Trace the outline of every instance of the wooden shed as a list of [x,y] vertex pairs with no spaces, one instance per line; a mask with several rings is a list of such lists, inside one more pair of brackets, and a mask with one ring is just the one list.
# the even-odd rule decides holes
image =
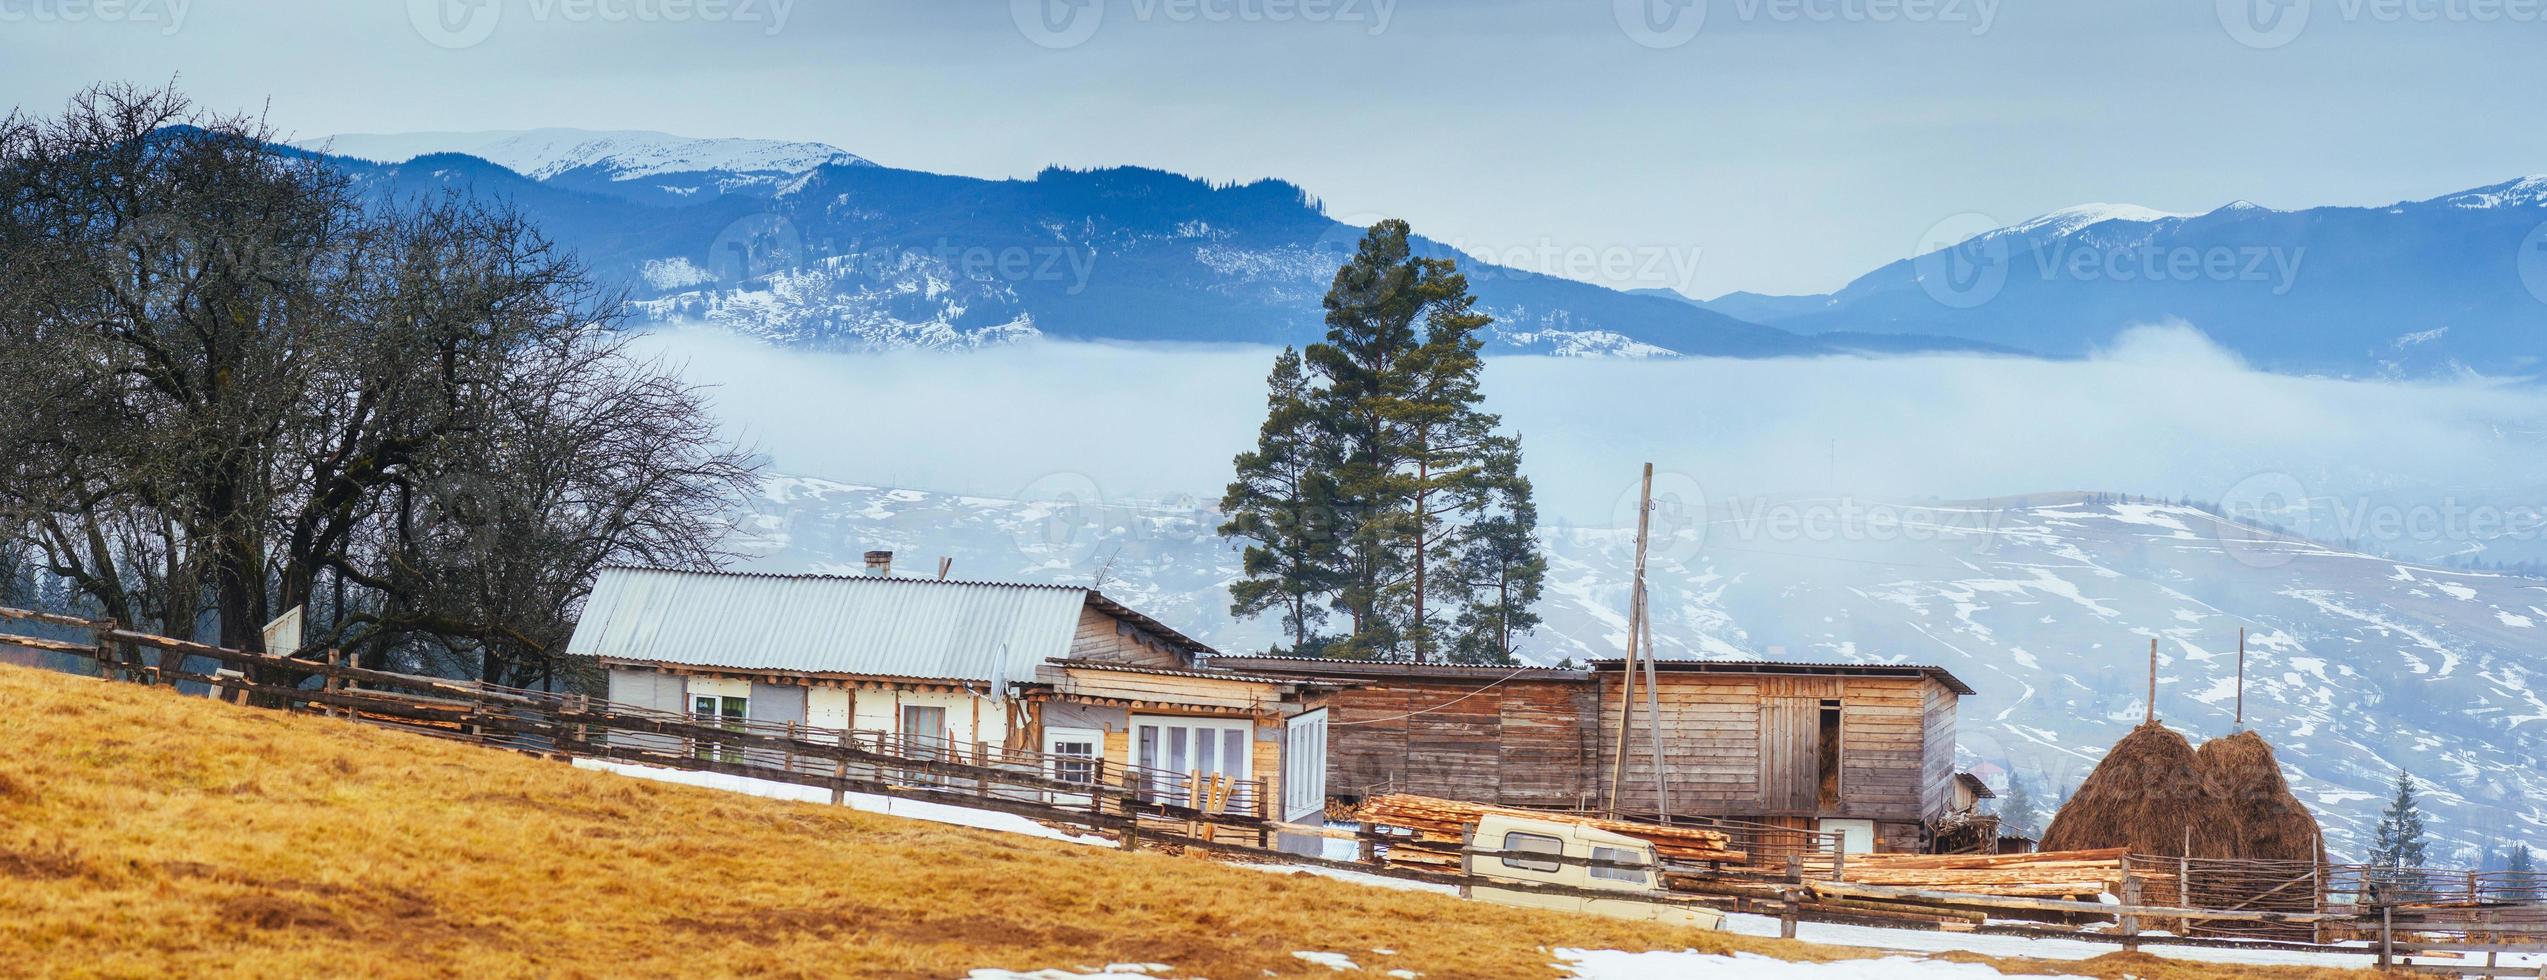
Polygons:
[[[1665,660],[1657,665],[1666,800],[1656,800],[1652,740],[1640,674],[1619,806],[1623,814],[1741,819],[1784,828],[1846,835],[1851,851],[1920,851],[1954,800],[1955,710],[1970,689],[1941,667]],[[1349,802],[1392,790],[1524,808],[1591,809],[1605,805],[1617,757],[1621,661],[1603,661],[1575,670],[1261,657],[1220,657],[1215,663],[1248,672],[1348,679],[1362,684],[1331,699],[1328,792]]]
[[1213,660],[1218,666],[1253,673],[1350,679],[1358,684],[1331,696],[1328,793],[1349,803],[1395,791],[1514,806],[1573,809],[1591,800],[1595,732],[1585,721],[1595,708],[1597,695],[1590,671],[1280,657],[1221,657]]
[[[1852,851],[1924,851],[1930,827],[1947,812],[1953,795],[1956,710],[1961,697],[1973,691],[1939,667],[1710,661],[1663,661],[1656,663],[1664,763],[1663,791],[1671,813],[1746,819],[1796,829],[1846,834]],[[1626,743],[1627,763],[1619,797],[1622,810],[1652,815],[1666,809],[1657,800],[1646,706],[1641,686]],[[1622,661],[1593,663],[1601,692],[1602,759],[1597,768],[1604,795],[1616,760]]]

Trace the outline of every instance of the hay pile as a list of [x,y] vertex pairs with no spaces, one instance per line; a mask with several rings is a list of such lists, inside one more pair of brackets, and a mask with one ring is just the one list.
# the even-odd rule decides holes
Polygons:
[[2198,768],[2221,794],[2221,806],[2234,821],[2234,858],[2298,861],[2323,861],[2322,829],[2307,808],[2291,791],[2278,766],[2271,746],[2259,735],[2250,731],[2204,742],[2196,753]]
[[2312,861],[2322,857],[2320,825],[2291,791],[2267,743],[2253,731],[2208,741],[2197,752],[2183,736],[2155,722],[2137,727],[2113,748],[2055,817],[2042,842],[2043,850],[2081,850],[2127,846],[2135,854],[2177,857]]
[[2143,855],[2184,856],[2188,830],[2192,831],[2194,857],[2227,857],[2228,835],[2216,831],[2234,822],[2219,789],[2203,772],[2194,749],[2184,737],[2160,724],[2150,723],[2137,727],[2111,750],[2056,815],[2039,845],[2044,851],[2089,850],[2122,847]]

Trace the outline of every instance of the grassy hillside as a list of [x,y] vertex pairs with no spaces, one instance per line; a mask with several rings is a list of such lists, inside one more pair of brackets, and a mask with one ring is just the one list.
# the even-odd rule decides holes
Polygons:
[[[0,741],[0,960],[11,974],[616,976],[846,975],[957,977],[976,967],[1069,968],[1124,961],[1170,963],[1181,976],[1333,975],[1292,955],[1295,950],[1346,951],[1373,970],[1404,968],[1437,978],[1552,976],[1545,947],[1746,949],[1798,960],[1852,955],[1844,951],[1517,910],[1155,854],[1139,854],[642,781],[342,722],[234,707],[142,688],[0,665]],[[2063,972],[2114,974],[2073,962]]]

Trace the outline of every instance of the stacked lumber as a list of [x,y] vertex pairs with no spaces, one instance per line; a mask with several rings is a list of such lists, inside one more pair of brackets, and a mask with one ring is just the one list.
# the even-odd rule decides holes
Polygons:
[[[1924,855],[1886,854],[1852,855],[1846,861],[1843,876],[1847,882],[2006,897],[2047,898],[2087,898],[2106,893],[2121,895],[2123,888],[2123,861],[2128,849],[2113,849],[1997,855]],[[2161,869],[2134,868],[2146,886],[2161,878],[2165,887],[2172,888],[2173,875],[2150,873]]]
[[1718,830],[1602,819],[1579,815],[1522,809],[1404,794],[1387,794],[1367,800],[1355,814],[1366,826],[1397,828],[1412,835],[1391,838],[1386,857],[1389,863],[1434,868],[1455,868],[1461,864],[1461,851],[1471,831],[1483,816],[1494,814],[1581,825],[1649,841],[1664,862],[1741,862],[1747,855],[1731,848],[1730,836]]

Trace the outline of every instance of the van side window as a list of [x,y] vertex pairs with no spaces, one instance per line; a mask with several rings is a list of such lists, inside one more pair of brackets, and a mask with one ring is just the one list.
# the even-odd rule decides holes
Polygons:
[[[1595,845],[1591,849],[1591,857],[1593,861],[1642,865],[1646,862],[1641,851],[1622,848],[1607,847]],[[1647,882],[1646,873],[1642,868],[1624,868],[1604,867],[1596,864],[1589,867],[1591,876],[1598,879],[1643,883]]]
[[1509,855],[1511,851],[1562,856],[1564,849],[1563,842],[1559,838],[1528,833],[1512,832],[1506,834],[1501,849],[1508,854],[1500,859],[1505,867],[1543,873],[1552,873],[1560,870],[1561,862],[1523,857],[1517,858]]

